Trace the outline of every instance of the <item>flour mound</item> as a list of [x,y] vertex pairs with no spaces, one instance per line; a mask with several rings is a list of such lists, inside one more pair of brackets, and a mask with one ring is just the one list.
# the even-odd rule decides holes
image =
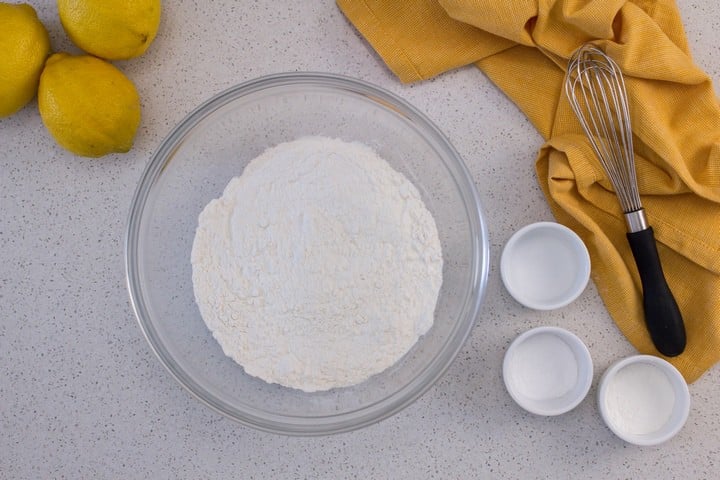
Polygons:
[[270,148],[248,164],[242,175],[231,180],[220,198],[211,201],[200,214],[191,257],[195,297],[204,321],[224,351],[250,374],[266,381],[310,392],[358,384],[393,365],[431,328],[442,277],[442,253],[436,225],[414,185],[366,145],[321,137],[306,137]]

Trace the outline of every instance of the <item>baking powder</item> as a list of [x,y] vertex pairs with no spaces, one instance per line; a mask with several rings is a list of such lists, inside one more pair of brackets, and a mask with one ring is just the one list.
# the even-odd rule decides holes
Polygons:
[[225,353],[239,363],[249,374],[270,382],[310,392],[357,384],[395,364],[433,324],[434,311],[442,281],[442,251],[435,222],[411,182],[365,145],[321,137],[307,137],[271,148],[249,163],[241,176],[232,179],[219,199],[212,200],[200,215],[192,252],[193,282],[195,295],[202,317]]
[[666,375],[651,364],[640,362],[627,365],[617,372],[615,376],[608,385],[605,403],[608,418],[618,429],[631,434],[641,435],[655,432],[662,428],[670,418],[674,409],[675,395],[671,382]]

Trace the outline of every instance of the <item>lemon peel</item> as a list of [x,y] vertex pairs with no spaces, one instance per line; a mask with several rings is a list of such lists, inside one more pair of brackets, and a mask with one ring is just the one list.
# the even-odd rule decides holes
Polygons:
[[40,74],[46,59],[50,51],[50,41],[47,31],[41,22],[32,6],[25,4],[16,4],[0,3],[0,117],[8,116],[17,112],[32,100],[37,93]]
[[109,2],[105,0],[58,0],[58,10],[61,22],[70,39],[79,47],[89,53],[108,60],[121,60],[133,58],[141,55],[145,52],[156,36],[160,22],[161,0],[126,0],[122,2]]
[[98,157],[111,153],[124,153],[131,149],[140,122],[141,112],[139,96],[133,82],[114,66],[105,61],[89,55],[76,56],[65,53],[56,53],[49,58],[41,75],[38,94],[38,105],[43,122],[58,144],[75,154],[88,157]]

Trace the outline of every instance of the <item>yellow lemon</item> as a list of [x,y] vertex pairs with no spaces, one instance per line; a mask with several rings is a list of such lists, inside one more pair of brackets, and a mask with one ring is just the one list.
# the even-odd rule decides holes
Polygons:
[[50,50],[49,36],[45,28],[38,18],[34,9],[29,5],[0,3],[0,117],[8,116],[18,111],[30,101],[37,93],[39,77]]
[[54,138],[61,146],[78,155],[90,157],[96,157],[115,152],[127,152],[132,146],[141,116],[139,96],[132,81],[110,63],[89,55],[72,56],[66,53],[56,53],[49,58],[41,75],[38,94],[38,105],[43,122]]
[[161,9],[161,0],[131,0],[119,1],[97,0],[58,0],[58,9],[61,22],[70,39],[79,47],[87,52],[99,57],[111,60],[129,59],[143,54],[154,39],[159,26]]

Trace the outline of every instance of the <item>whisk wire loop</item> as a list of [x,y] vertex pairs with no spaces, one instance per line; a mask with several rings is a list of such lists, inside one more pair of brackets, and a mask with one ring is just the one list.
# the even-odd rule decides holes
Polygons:
[[636,211],[642,208],[637,187],[632,134],[628,102],[623,76],[617,64],[598,48],[588,44],[576,52],[571,59],[568,67],[565,90],[571,106],[588,138],[617,195],[624,213]]

